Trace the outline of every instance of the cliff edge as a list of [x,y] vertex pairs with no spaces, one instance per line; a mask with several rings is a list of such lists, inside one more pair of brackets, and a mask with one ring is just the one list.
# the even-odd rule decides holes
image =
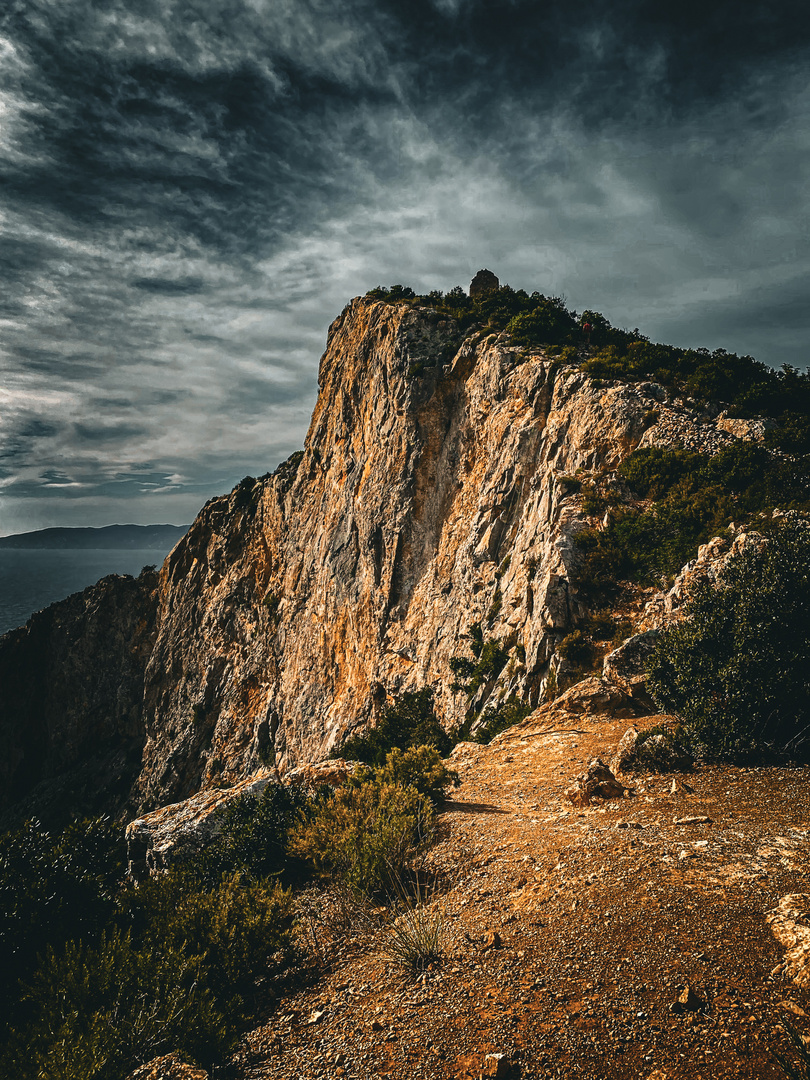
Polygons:
[[540,349],[517,347],[507,335],[460,330],[455,320],[432,309],[359,297],[331,325],[319,375],[319,395],[304,448],[266,478],[245,480],[229,494],[208,502],[154,579],[112,579],[49,609],[0,641],[1,725],[12,751],[1,766],[7,806],[86,763],[88,752],[126,755],[115,804],[140,811],[186,797],[200,789],[230,784],[266,764],[285,771],[303,761],[319,759],[378,713],[389,694],[429,686],[446,726],[462,721],[470,701],[455,685],[450,659],[468,653],[471,630],[510,649],[510,662],[477,690],[476,707],[514,694],[534,707],[565,666],[555,647],[587,612],[572,576],[578,555],[572,537],[589,523],[572,478],[576,472],[608,474],[639,445],[683,445],[715,450],[751,432],[728,432],[723,423],[672,402],[659,384],[596,380]]

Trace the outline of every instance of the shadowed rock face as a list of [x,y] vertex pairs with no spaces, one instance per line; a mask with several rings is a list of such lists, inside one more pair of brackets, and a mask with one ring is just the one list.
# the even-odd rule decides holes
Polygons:
[[655,396],[653,384],[595,384],[575,366],[556,366],[541,352],[514,348],[505,336],[460,333],[455,323],[434,311],[356,298],[332,324],[319,370],[319,395],[304,449],[261,481],[250,480],[207,504],[162,566],[156,592],[154,579],[111,579],[44,612],[0,643],[1,724],[10,750],[3,766],[14,800],[103,747],[122,755],[119,781],[133,810],[146,810],[223,783],[233,783],[273,760],[282,772],[325,756],[350,730],[374,717],[389,693],[432,686],[441,718],[449,725],[463,719],[467,698],[452,691],[451,657],[469,653],[466,634],[480,621],[485,637],[518,640],[526,650],[479,694],[513,693],[538,702],[556,642],[584,611],[570,580],[577,553],[572,538],[585,524],[573,486],[564,481],[579,469],[613,469],[644,437]]
[[45,818],[65,807],[84,812],[114,811],[125,805],[140,767],[145,734],[142,716],[144,670],[155,641],[157,602],[157,573],[145,570],[138,579],[114,575],[34,615],[26,625],[0,638],[0,736],[4,751],[0,759],[0,811],[16,803],[21,815],[36,814]]

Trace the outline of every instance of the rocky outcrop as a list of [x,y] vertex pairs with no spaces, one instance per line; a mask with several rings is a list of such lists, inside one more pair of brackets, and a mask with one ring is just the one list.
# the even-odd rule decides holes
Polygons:
[[200,792],[184,801],[162,807],[129,823],[126,828],[128,876],[136,880],[141,880],[150,874],[165,871],[176,861],[192,857],[204,849],[220,832],[223,811],[235,799],[248,796],[260,796],[274,779],[266,769],[226,789],[213,788]]
[[478,623],[487,637],[510,639],[522,647],[490,694],[502,691],[538,700],[557,641],[584,611],[571,580],[575,532],[587,524],[565,478],[580,469],[615,468],[643,436],[650,402],[639,388],[628,384],[596,385],[574,366],[557,371],[550,358],[512,347],[504,336],[474,334],[459,342],[455,325],[434,312],[356,299],[332,326],[319,380],[321,390],[303,454],[273,476],[209,504],[164,565],[159,637],[146,675],[145,716],[148,737],[139,797],[146,806],[249,771],[270,746],[282,771],[317,758],[377,711],[389,693],[430,685],[446,723],[461,721],[468,701],[452,690],[451,657],[468,652],[464,636]]
[[641,705],[651,707],[653,703],[646,689],[646,671],[648,663],[658,641],[659,631],[649,630],[642,633],[633,635],[612,651],[606,655],[603,661],[602,678],[605,682],[613,684]]
[[[588,525],[574,474],[609,473],[640,443],[669,445],[664,415],[713,446],[735,438],[712,419],[673,402],[658,384],[604,383],[542,352],[514,347],[506,334],[461,333],[455,322],[433,310],[366,299],[353,300],[331,326],[319,373],[320,392],[304,448],[269,476],[245,479],[232,493],[209,502],[163,565],[159,578],[97,587],[6,639],[0,649],[6,727],[12,751],[5,767],[16,797],[99,748],[127,748],[119,782],[139,812],[209,789],[232,785],[267,763],[285,773],[303,762],[316,761],[377,714],[389,694],[430,686],[446,725],[462,720],[470,702],[454,685],[450,659],[470,653],[468,634],[476,627],[510,651],[502,673],[479,688],[476,707],[515,694],[537,706],[550,678],[559,685],[556,646],[586,612],[574,582],[576,533]],[[624,696],[624,686],[606,683],[598,692]],[[31,704],[24,703],[26,681],[37,684]]]
[[678,741],[675,731],[676,719],[662,715],[660,723],[641,733],[634,727],[627,730],[618,744],[611,766],[614,772],[640,771],[653,772],[665,772],[692,769],[695,760]]
[[697,558],[684,566],[669,590],[655,595],[645,606],[639,625],[642,634],[637,636],[652,643],[654,639],[648,633],[660,629],[682,617],[684,607],[699,585],[706,583],[717,586],[730,559],[742,554],[749,549],[761,547],[767,540],[756,531],[735,533],[732,527],[728,536],[717,536],[699,548]]
[[798,986],[806,989],[810,987],[810,894],[802,893],[794,893],[782,897],[777,907],[767,916],[767,920],[778,943],[786,950],[782,967],[785,975]]

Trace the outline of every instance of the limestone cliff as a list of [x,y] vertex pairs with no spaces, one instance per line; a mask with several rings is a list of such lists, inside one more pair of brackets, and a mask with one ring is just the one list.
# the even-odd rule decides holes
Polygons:
[[[431,310],[356,298],[332,324],[320,369],[319,395],[304,449],[265,479],[244,481],[233,492],[208,503],[161,569],[154,617],[127,615],[100,647],[97,660],[80,668],[82,687],[61,686],[52,715],[78,716],[83,695],[96,699],[121,666],[135,670],[120,701],[105,690],[106,723],[142,741],[142,763],[130,802],[144,809],[186,796],[202,787],[233,782],[272,759],[281,770],[323,756],[352,729],[370,719],[391,692],[431,685],[445,723],[461,720],[468,700],[453,690],[449,659],[467,651],[466,633],[479,622],[486,638],[508,639],[517,646],[497,685],[484,686],[478,697],[514,691],[536,704],[554,658],[554,646],[584,612],[572,582],[573,534],[586,523],[570,477],[578,470],[611,470],[640,443],[722,444],[737,437],[711,418],[670,402],[657,384],[600,383],[542,353],[513,347],[506,335],[461,334],[454,322]],[[55,628],[46,640],[8,636],[0,646],[0,665],[29,664],[30,649],[45,649],[51,658],[39,677],[56,685],[73,660]],[[61,734],[39,731],[16,739],[42,741],[45,761],[63,754]],[[22,794],[31,770],[31,748],[19,750],[14,783]],[[150,607],[152,584],[132,582],[133,610]],[[6,697],[6,728],[13,728],[16,696]],[[88,636],[97,624],[88,609]]]

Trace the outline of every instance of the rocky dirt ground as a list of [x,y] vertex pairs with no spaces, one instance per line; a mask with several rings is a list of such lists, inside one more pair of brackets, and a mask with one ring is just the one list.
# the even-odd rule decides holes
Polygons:
[[[810,770],[795,768],[700,767],[690,774],[636,776],[634,795],[577,809],[565,797],[565,790],[593,756],[609,758],[629,721],[546,709],[485,747],[460,743],[451,759],[463,782],[441,815],[441,838],[430,859],[445,881],[431,901],[443,914],[447,937],[446,958],[419,978],[404,976],[378,952],[386,931],[357,916],[358,934],[341,938],[325,903],[312,896],[310,927],[325,960],[318,980],[279,999],[270,1019],[246,1038],[235,1062],[239,1080],[376,1077],[469,1080],[480,1076],[674,1079],[782,1076],[771,1049],[785,1046],[784,1020],[810,1032],[810,995],[784,972],[784,952],[765,920],[785,895],[809,891]],[[674,1003],[691,988],[686,1008]],[[639,728],[654,724],[655,717],[637,721]],[[709,820],[678,825],[684,817]]]

